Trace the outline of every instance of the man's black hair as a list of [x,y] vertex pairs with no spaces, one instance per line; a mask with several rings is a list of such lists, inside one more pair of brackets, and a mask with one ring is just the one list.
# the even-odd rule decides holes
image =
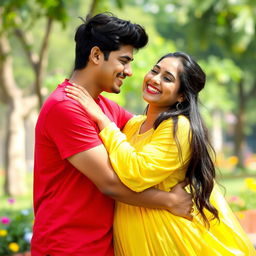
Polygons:
[[107,60],[110,52],[112,51],[119,50],[122,45],[128,45],[132,46],[136,49],[140,49],[146,45],[148,41],[148,37],[143,27],[137,24],[134,24],[129,21],[120,19],[116,17],[110,13],[103,13],[95,15],[95,16],[84,21],[84,23],[79,26],[76,32],[75,37],[76,46],[75,65],[74,69],[76,70],[83,69],[87,64],[91,49],[97,45],[104,54],[104,59]]

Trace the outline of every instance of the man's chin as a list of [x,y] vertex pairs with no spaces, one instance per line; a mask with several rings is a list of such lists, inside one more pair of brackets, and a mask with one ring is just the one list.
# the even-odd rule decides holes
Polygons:
[[119,87],[117,88],[112,88],[111,93],[119,94],[121,91]]

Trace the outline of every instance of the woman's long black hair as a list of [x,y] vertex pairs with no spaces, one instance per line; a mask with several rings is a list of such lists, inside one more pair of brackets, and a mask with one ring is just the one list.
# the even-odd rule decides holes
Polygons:
[[214,164],[211,158],[211,152],[215,152],[214,151],[209,141],[207,130],[200,115],[198,107],[198,93],[204,88],[206,79],[205,74],[199,65],[188,55],[182,52],[177,52],[173,53],[170,53],[159,59],[158,64],[163,58],[174,57],[180,60],[183,67],[179,73],[180,85],[179,93],[182,93],[184,97],[184,101],[177,106],[178,102],[168,110],[160,114],[154,124],[154,128],[156,129],[162,121],[172,118],[174,122],[174,138],[178,144],[176,133],[177,131],[178,115],[183,115],[189,118],[191,130],[191,157],[186,175],[194,202],[205,223],[209,226],[209,221],[206,216],[204,210],[206,209],[213,214],[213,218],[218,218],[218,211],[210,202],[210,196],[214,186],[215,170]]

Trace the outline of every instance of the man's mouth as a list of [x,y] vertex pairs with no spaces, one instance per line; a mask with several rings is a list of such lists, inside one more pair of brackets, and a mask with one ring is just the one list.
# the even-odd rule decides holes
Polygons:
[[117,78],[125,79],[126,77],[127,76],[123,73],[118,73],[117,76]]
[[118,76],[116,80],[119,87],[121,86],[123,82],[121,78],[120,80],[120,76],[119,78]]

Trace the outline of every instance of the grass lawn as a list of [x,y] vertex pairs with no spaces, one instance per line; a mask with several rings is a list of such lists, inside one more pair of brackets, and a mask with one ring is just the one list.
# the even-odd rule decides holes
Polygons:
[[8,202],[9,196],[5,196],[3,192],[4,176],[0,174],[0,212],[3,210],[7,209],[20,210],[24,209],[28,209],[32,207],[32,173],[27,173],[26,182],[28,191],[26,195],[12,197],[10,197],[15,199],[15,203],[11,204]]
[[240,178],[234,177],[236,178],[225,178],[217,179],[220,185],[221,184],[223,187],[223,189],[221,189],[223,192],[225,196],[231,196],[238,195],[244,188],[244,178]]

